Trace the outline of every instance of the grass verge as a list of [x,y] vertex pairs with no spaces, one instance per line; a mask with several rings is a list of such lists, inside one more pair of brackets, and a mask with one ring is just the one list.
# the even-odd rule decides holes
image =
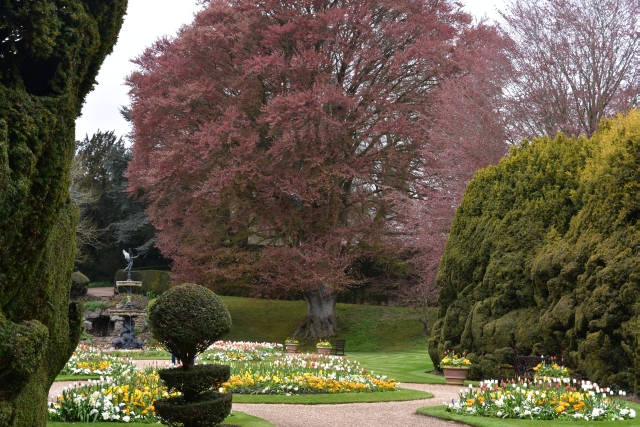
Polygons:
[[[569,425],[572,427],[585,427],[592,426],[603,427],[626,426],[640,426],[640,420],[636,419],[621,421],[584,421],[568,420],[564,421],[556,420],[543,421],[539,420],[509,419],[503,419],[462,415],[450,413],[445,410],[446,406],[434,406],[418,408],[417,413],[431,416],[443,419],[455,421],[467,424],[476,427],[543,427],[541,426],[555,427],[559,425]],[[638,413],[640,413],[640,405],[629,402],[629,407],[633,408]]]
[[425,399],[433,397],[432,393],[409,389],[399,388],[394,391],[362,393],[346,393],[324,394],[298,395],[253,395],[233,394],[233,403],[255,403],[278,404],[300,404],[304,405],[325,404],[360,403],[390,402],[395,401],[403,401]]
[[61,375],[56,376],[55,381],[85,381],[89,379],[98,379],[101,377],[98,375],[71,375],[61,374]]
[[[222,425],[228,424],[237,425],[243,427],[275,427],[274,425],[263,419],[240,412],[234,411],[232,415],[223,421]],[[134,423],[122,423],[110,421],[106,422],[87,423],[79,422],[53,422],[49,421],[46,425],[48,427],[67,427],[71,426],[82,427],[112,427],[119,426],[148,427],[158,424]]]

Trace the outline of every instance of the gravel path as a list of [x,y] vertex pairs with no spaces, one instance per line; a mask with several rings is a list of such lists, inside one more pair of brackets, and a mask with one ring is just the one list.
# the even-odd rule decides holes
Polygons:
[[265,419],[278,427],[406,427],[450,427],[462,424],[417,414],[416,411],[419,407],[441,405],[453,398],[457,398],[460,387],[443,385],[402,383],[401,387],[431,392],[435,396],[429,399],[400,402],[362,403],[326,405],[249,404],[233,404],[233,409]]
[[[440,405],[453,399],[457,399],[460,387],[456,386],[426,384],[402,383],[400,387],[430,392],[435,396],[430,399],[417,400],[401,402],[360,403],[321,405],[252,404],[233,404],[233,409],[265,419],[278,427],[450,427],[463,424],[415,414],[418,407]],[[68,387],[74,381],[61,381],[53,384],[49,392],[49,401],[54,400],[62,391],[63,387]],[[149,366],[164,367],[168,361],[164,360],[135,360],[137,366],[141,368]]]

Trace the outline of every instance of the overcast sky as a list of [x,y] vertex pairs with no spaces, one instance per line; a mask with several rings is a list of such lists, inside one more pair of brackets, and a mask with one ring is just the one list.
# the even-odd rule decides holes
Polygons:
[[[134,65],[129,61],[138,55],[158,38],[164,35],[173,36],[183,24],[191,22],[194,14],[199,8],[195,0],[129,0],[128,8],[118,42],[114,48],[113,53],[106,58],[97,77],[98,85],[87,97],[80,117],[76,120],[76,139],[83,139],[86,134],[91,135],[99,129],[105,131],[114,130],[118,137],[130,132],[130,126],[119,114],[119,106],[128,105],[129,101],[123,79],[134,70]],[[504,0],[466,0],[468,11],[478,17],[486,15],[490,18],[497,19],[496,7],[502,7]]]

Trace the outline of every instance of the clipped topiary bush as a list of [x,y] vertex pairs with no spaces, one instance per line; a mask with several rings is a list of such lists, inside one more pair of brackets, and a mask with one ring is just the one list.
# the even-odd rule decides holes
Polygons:
[[72,283],[70,295],[73,299],[74,298],[87,294],[87,286],[90,282],[90,279],[79,271],[72,273],[71,277],[72,279]]
[[182,396],[158,400],[154,404],[156,412],[165,424],[189,427],[202,427],[215,425],[223,421],[231,412],[232,394],[223,394],[216,392],[221,384],[229,379],[230,373],[229,366],[217,365],[207,365],[195,366],[195,357],[231,329],[232,324],[230,315],[222,300],[210,290],[194,284],[184,284],[172,288],[156,299],[154,304],[149,308],[149,321],[153,337],[170,352],[179,356],[183,363],[182,367],[158,371],[160,376],[170,389],[181,391]]
[[567,365],[601,385],[615,385],[627,389],[638,389],[639,344],[638,339],[640,280],[640,228],[640,112],[633,110],[626,116],[604,122],[592,139],[570,139],[560,135],[556,139],[540,138],[513,148],[509,156],[496,165],[479,171],[470,184],[454,219],[437,278],[439,285],[439,318],[434,325],[429,343],[429,352],[436,365],[446,350],[466,351],[475,364],[470,374],[476,378],[493,376],[500,364],[511,361],[515,354],[562,355]]

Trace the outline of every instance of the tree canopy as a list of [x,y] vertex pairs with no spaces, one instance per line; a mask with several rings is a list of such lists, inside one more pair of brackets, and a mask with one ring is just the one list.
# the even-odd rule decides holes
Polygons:
[[430,356],[437,364],[445,350],[467,351],[474,364],[472,375],[493,379],[500,364],[512,362],[514,354],[561,355],[566,364],[598,384],[638,389],[638,296],[640,292],[640,230],[638,223],[640,212],[640,111],[633,110],[627,115],[602,122],[598,131],[591,139],[573,139],[560,134],[554,140],[544,137],[517,146],[497,165],[479,171],[471,183],[456,214],[438,273],[439,293],[439,318],[434,326],[429,344]]
[[113,280],[116,271],[123,267],[122,258],[122,249],[134,248],[137,254],[142,254],[144,268],[168,268],[169,261],[163,258],[158,249],[154,247],[155,237],[155,229],[149,222],[148,217],[144,210],[144,205],[126,192],[128,181],[124,175],[132,154],[125,144],[125,140],[116,136],[113,131],[99,131],[76,142],[77,149],[72,172],[72,198],[79,206],[81,211],[80,224],[77,232],[79,249],[75,265],[90,277],[92,281]]
[[[231,2],[213,1],[174,39],[161,39],[135,61],[140,68],[129,77],[134,156],[128,171],[132,191],[143,190],[153,225],[159,230],[157,244],[174,262],[174,272],[186,279],[209,285],[224,281],[253,280],[263,294],[275,295],[302,290],[310,303],[310,291],[326,296],[350,284],[349,267],[358,255],[394,245],[394,237],[407,231],[407,215],[415,203],[443,190],[435,169],[429,169],[428,159],[450,157],[461,147],[430,135],[444,83],[469,74],[473,63],[472,46],[490,48],[496,43],[497,33],[488,27],[470,25],[471,18],[451,2],[347,0],[340,1],[314,0],[292,2],[240,0]],[[315,334],[332,334],[332,326],[325,323]]]
[[640,58],[640,4],[635,0],[509,0],[502,15],[504,32],[513,41],[504,45],[513,66],[512,82],[509,86],[507,120],[513,139],[543,135],[554,137],[557,131],[576,137],[583,134],[589,137],[597,130],[600,120],[638,105]]

